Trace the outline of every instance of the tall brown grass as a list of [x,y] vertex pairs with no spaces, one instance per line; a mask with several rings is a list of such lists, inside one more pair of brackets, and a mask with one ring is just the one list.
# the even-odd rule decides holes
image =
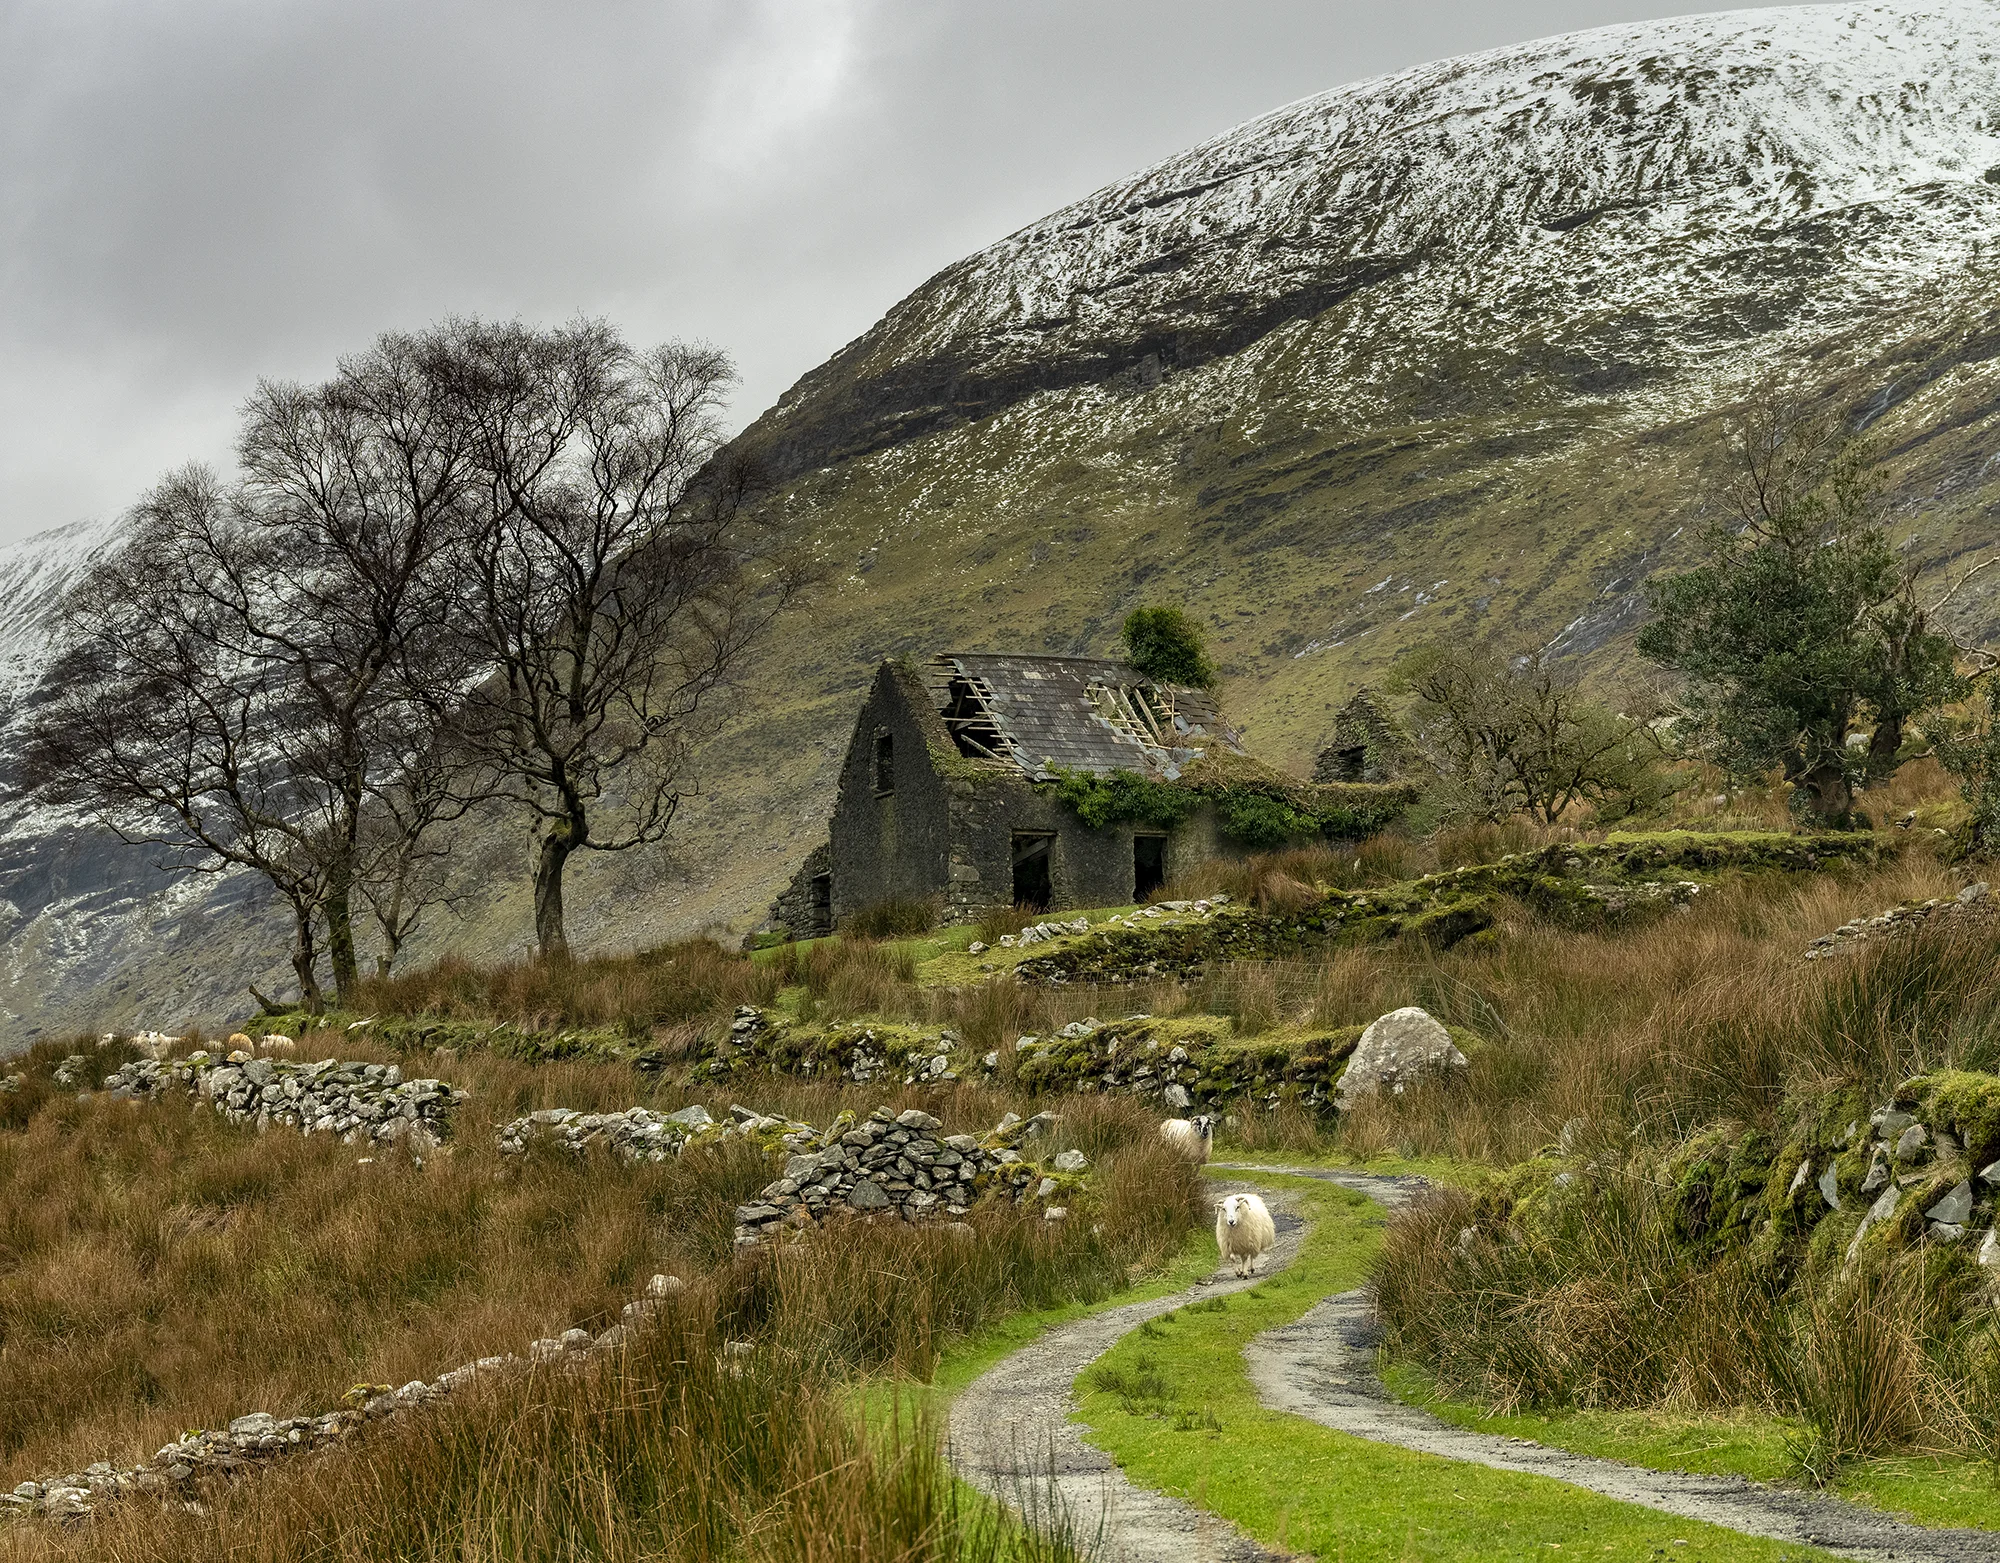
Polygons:
[[[741,1143],[645,1166],[544,1148],[507,1158],[493,1144],[494,1123],[543,1106],[626,1107],[647,1088],[631,1070],[579,1061],[533,1067],[481,1054],[439,1065],[473,1093],[446,1148],[419,1168],[406,1158],[281,1131],[259,1135],[179,1098],[139,1104],[43,1089],[26,1125],[0,1134],[0,1364],[0,1487],[105,1459],[132,1462],[192,1426],[217,1426],[252,1409],[292,1415],[329,1409],[354,1382],[404,1382],[574,1326],[601,1330],[653,1272],[735,1276],[726,1315],[739,1334],[781,1315],[789,1335],[847,1363],[924,1370],[947,1341],[1010,1308],[1094,1295],[1172,1250],[1199,1213],[1193,1178],[1158,1151],[1149,1117],[1129,1101],[1066,1106],[1051,1149],[1076,1143],[1100,1166],[1098,1204],[1067,1225],[980,1216],[974,1240],[893,1228],[861,1229],[842,1243],[737,1265],[732,1211],[773,1176],[767,1159]],[[702,1098],[719,1114],[733,1100],[823,1124],[843,1108],[925,1105],[956,1131],[989,1128],[1016,1098],[970,1086],[943,1092],[854,1090],[765,1076],[734,1081]],[[43,1081],[64,1047],[46,1047],[24,1061],[31,1082]],[[327,1041],[348,1057],[370,1057],[366,1043]],[[98,1074],[116,1055],[88,1050],[87,1066]]]
[[1505,1241],[1483,1235],[1462,1248],[1461,1234],[1476,1224],[1474,1195],[1440,1188],[1392,1221],[1373,1280],[1390,1352],[1425,1365],[1448,1392],[1501,1407],[1657,1407],[1684,1414],[1749,1406],[1795,1418],[1792,1453],[1803,1474],[1824,1483],[1846,1460],[1908,1446],[1992,1455],[1995,1376],[2000,1342],[1976,1272],[1959,1256],[1920,1251],[1874,1257],[1850,1275],[1831,1260],[1788,1275],[1758,1264],[1746,1249],[1691,1244],[1661,1212],[1661,1187],[1645,1159],[1621,1168],[1599,1157],[1584,1193],[1514,1223]]
[[453,956],[408,974],[363,980],[358,992],[358,1007],[367,1012],[509,1022],[531,1029],[613,1026],[644,1036],[653,1026],[726,1013],[741,1003],[768,1004],[778,991],[774,969],[750,961],[710,939],[697,938],[638,954],[547,961],[536,959],[482,966]]
[[417,1563],[497,1563],[526,1558],[753,1563],[1041,1563],[1075,1556],[1066,1542],[970,1500],[951,1481],[934,1434],[921,1423],[865,1432],[843,1404],[836,1361],[787,1339],[781,1319],[748,1357],[722,1355],[731,1282],[720,1276],[688,1291],[629,1350],[573,1370],[549,1367],[519,1379],[491,1381],[435,1409],[368,1430],[338,1451],[209,1490],[199,1508],[131,1501],[73,1532],[20,1525],[0,1533],[0,1556],[13,1561],[89,1559],[112,1563],[184,1563],[224,1556],[252,1563],[401,1560]]

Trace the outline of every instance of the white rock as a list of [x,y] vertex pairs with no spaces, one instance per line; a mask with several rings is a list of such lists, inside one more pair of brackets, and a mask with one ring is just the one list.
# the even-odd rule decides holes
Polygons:
[[1387,1088],[1394,1094],[1424,1074],[1438,1070],[1467,1068],[1468,1062],[1443,1025],[1421,1008],[1407,1005],[1378,1018],[1365,1031],[1336,1087],[1336,1104],[1344,1107]]

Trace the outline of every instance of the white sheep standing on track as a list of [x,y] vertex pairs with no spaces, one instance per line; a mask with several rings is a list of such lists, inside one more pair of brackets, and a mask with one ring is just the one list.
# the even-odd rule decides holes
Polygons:
[[1255,1194],[1231,1194],[1218,1204],[1215,1232],[1221,1259],[1232,1264],[1238,1278],[1254,1274],[1258,1263],[1274,1244],[1276,1236],[1273,1218],[1261,1198]]
[[1191,1119],[1174,1119],[1163,1122],[1160,1129],[1161,1137],[1188,1160],[1198,1165],[1208,1162],[1212,1154],[1214,1119],[1206,1115],[1199,1115]]

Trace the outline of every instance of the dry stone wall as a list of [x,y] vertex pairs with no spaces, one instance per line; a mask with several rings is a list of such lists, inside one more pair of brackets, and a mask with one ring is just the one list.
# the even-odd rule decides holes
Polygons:
[[1025,957],[1013,968],[1019,981],[1048,985],[1081,982],[1110,985],[1161,978],[1192,979],[1212,961],[1265,960],[1336,946],[1414,939],[1444,948],[1492,927],[1505,900],[1518,900],[1579,927],[1615,925],[1684,905],[1704,890],[1704,877],[1732,870],[1812,871],[1834,861],[1873,861],[1881,850],[1874,838],[1861,833],[1800,836],[1748,832],[1706,834],[1670,832],[1652,836],[1612,837],[1600,843],[1567,843],[1371,890],[1326,890],[1316,901],[1296,909],[1222,905],[1153,920],[1144,913],[1052,939],[1046,952]]
[[2000,910],[1989,896],[1987,883],[1981,881],[1968,885],[1953,898],[1938,898],[1903,904],[1871,917],[1855,919],[1814,940],[1805,953],[1805,960],[1823,959],[1860,945],[1945,920],[1962,923],[1974,918],[1990,918]]
[[187,1497],[201,1479],[250,1473],[286,1457],[319,1450],[341,1442],[371,1422],[400,1415],[448,1396],[483,1375],[523,1372],[533,1365],[571,1363],[622,1347],[684,1285],[676,1276],[652,1276],[641,1296],[624,1306],[620,1322],[597,1334],[578,1329],[528,1343],[525,1356],[510,1353],[485,1357],[451,1370],[430,1381],[414,1380],[399,1387],[361,1384],[348,1392],[344,1407],[320,1414],[280,1418],[259,1410],[232,1419],[226,1428],[194,1431],[162,1447],[151,1459],[126,1468],[99,1461],[78,1472],[25,1481],[0,1496],[0,1518],[35,1516],[80,1521],[106,1503],[141,1495],[163,1500]]
[[433,1147],[448,1136],[452,1114],[469,1094],[436,1079],[404,1080],[399,1066],[329,1060],[305,1063],[260,1058],[239,1049],[220,1059],[200,1050],[183,1059],[137,1059],[107,1075],[102,1087],[116,1097],[151,1100],[171,1089],[185,1091],[211,1103],[222,1116],[260,1131],[275,1127],[295,1128],[304,1133],[333,1133],[348,1143],[407,1144],[415,1151]]
[[739,1105],[730,1107],[728,1119],[718,1121],[698,1103],[669,1113],[637,1106],[620,1111],[589,1113],[571,1109],[543,1109],[506,1123],[495,1132],[502,1153],[519,1154],[538,1141],[554,1144],[578,1156],[598,1145],[629,1161],[663,1162],[690,1147],[733,1138],[752,1137],[771,1149],[808,1141],[816,1132],[811,1125],[766,1115]]
[[886,1216],[913,1222],[942,1217],[958,1220],[982,1203],[1040,1204],[1045,1220],[1067,1219],[1069,1198],[1081,1191],[1087,1163],[1081,1151],[1064,1151],[1044,1165],[1025,1156],[1021,1147],[1042,1136],[1055,1122],[1047,1113],[1024,1119],[1010,1113],[987,1135],[941,1135],[942,1121],[915,1108],[896,1115],[880,1107],[863,1120],[844,1112],[823,1132],[793,1144],[781,1175],[736,1212],[738,1245],[749,1246],[789,1231],[801,1231],[836,1218]]
[[[1919,1249],[1933,1253],[1933,1279],[1955,1270],[1981,1279],[1991,1300],[2000,1301],[2000,1234],[1995,1231],[1996,1205],[2000,1205],[2000,1076],[1947,1070],[1906,1081],[1890,1102],[1871,1108],[1837,1096],[1816,1102],[1783,1137],[1755,1129],[1719,1127],[1627,1169],[1660,1192],[1662,1236],[1698,1256],[1740,1255],[1779,1289],[1802,1277],[1821,1280]],[[1503,1242],[1557,1216],[1566,1202],[1589,1199],[1612,1168],[1566,1153],[1526,1164],[1480,1196],[1480,1225],[1461,1234],[1462,1248],[1483,1234]]]

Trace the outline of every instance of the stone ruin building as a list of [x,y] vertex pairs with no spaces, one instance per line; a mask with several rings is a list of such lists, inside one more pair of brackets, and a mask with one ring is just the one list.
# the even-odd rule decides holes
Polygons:
[[1141,899],[1194,863],[1234,851],[1220,838],[1213,809],[1203,808],[1170,830],[1126,822],[1090,829],[1042,783],[1064,770],[1104,775],[1124,771],[1167,782],[1206,752],[1244,753],[1236,734],[1205,690],[1153,681],[1119,660],[1091,657],[964,653],[882,664],[858,717],[841,772],[828,842],[815,850],[771,910],[770,922],[797,938],[822,937],[854,913],[890,900],[933,900],[949,922],[1016,905],[1038,910],[1128,903]]
[[1408,740],[1372,689],[1365,686],[1356,692],[1336,715],[1332,733],[1316,760],[1313,781],[1319,784],[1346,783],[1380,784],[1398,781],[1408,774],[1412,763]]

